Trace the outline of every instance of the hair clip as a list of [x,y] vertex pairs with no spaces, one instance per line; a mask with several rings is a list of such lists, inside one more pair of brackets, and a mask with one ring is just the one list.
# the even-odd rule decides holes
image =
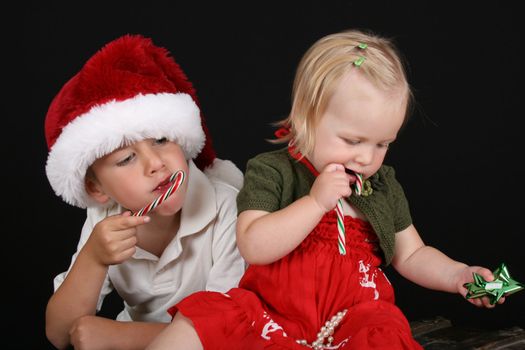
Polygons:
[[354,66],[359,67],[363,64],[362,63],[366,60],[366,58],[362,56],[358,56],[360,57],[353,62]]
[[363,50],[367,48],[369,46],[365,43],[360,43],[356,46],[360,49],[364,49]]

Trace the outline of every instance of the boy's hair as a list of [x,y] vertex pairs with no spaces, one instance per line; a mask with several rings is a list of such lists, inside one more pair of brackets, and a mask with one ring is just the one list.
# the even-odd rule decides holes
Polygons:
[[307,51],[302,58],[297,69],[293,87],[292,102],[292,108],[288,117],[276,124],[291,129],[288,134],[277,138],[274,142],[292,142],[294,147],[305,156],[309,155],[314,147],[314,130],[328,103],[341,77],[351,69],[358,69],[376,86],[387,91],[401,89],[406,91],[407,101],[407,112],[404,120],[408,117],[412,99],[412,93],[408,83],[402,59],[392,40],[372,33],[358,30],[348,30],[326,36],[314,43]]
[[215,154],[193,86],[167,49],[154,44],[152,40],[141,35],[126,34],[108,43],[90,57],[81,69],[62,87],[49,106],[45,122],[45,134],[49,152],[46,164],[46,174],[55,193],[68,203],[82,208],[101,205],[89,196],[85,189],[85,174],[94,161],[124,145],[150,138],[166,138],[179,144],[187,160],[192,159],[201,170],[215,168]]

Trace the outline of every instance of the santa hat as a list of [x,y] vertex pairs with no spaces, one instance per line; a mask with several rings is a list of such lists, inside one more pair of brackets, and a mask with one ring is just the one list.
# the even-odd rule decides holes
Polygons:
[[45,172],[54,191],[68,203],[83,208],[98,204],[86,194],[84,183],[86,171],[95,160],[126,144],[149,138],[167,138],[178,143],[182,148],[187,159],[194,159],[197,166],[202,170],[213,163],[215,155],[199,106],[194,87],[166,49],[154,45],[150,39],[139,35],[125,35],[107,44],[87,61],[80,71],[64,85],[49,107],[45,122],[45,134],[49,151]]

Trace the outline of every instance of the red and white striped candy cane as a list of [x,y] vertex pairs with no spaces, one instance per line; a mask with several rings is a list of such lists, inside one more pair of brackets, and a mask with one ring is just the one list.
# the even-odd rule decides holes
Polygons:
[[173,182],[168,189],[153,201],[149,204],[141,209],[137,212],[132,214],[132,216],[142,216],[147,214],[152,211],[158,206],[164,202],[170,195],[177,191],[177,190],[184,181],[185,179],[185,174],[181,169],[171,175],[168,182]]
[[[346,255],[345,231],[344,220],[344,214],[342,204],[342,199],[339,199],[336,206],[334,210],[336,211],[337,215],[338,240],[339,253],[342,255]],[[363,183],[362,178],[362,174],[358,173],[354,173],[356,177],[356,180],[354,184],[354,190],[357,195],[362,195],[362,189]]]

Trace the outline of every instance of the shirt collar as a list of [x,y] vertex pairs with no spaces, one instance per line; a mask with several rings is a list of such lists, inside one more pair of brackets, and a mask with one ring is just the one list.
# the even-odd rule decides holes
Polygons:
[[200,170],[196,166],[191,159],[189,161],[189,167],[188,184],[185,201],[182,208],[181,215],[181,223],[177,236],[182,237],[201,231],[205,227],[216,217],[216,194],[213,186],[208,177]]
[[[182,249],[181,238],[192,235],[202,231],[217,215],[215,189],[207,176],[196,166],[192,160],[188,160],[188,174],[187,179],[188,183],[185,200],[181,210],[181,221],[179,229],[172,241],[168,245],[159,260],[159,268],[163,266],[180,255]],[[149,252],[138,248],[133,257],[137,259],[142,258],[153,260],[159,259]]]

